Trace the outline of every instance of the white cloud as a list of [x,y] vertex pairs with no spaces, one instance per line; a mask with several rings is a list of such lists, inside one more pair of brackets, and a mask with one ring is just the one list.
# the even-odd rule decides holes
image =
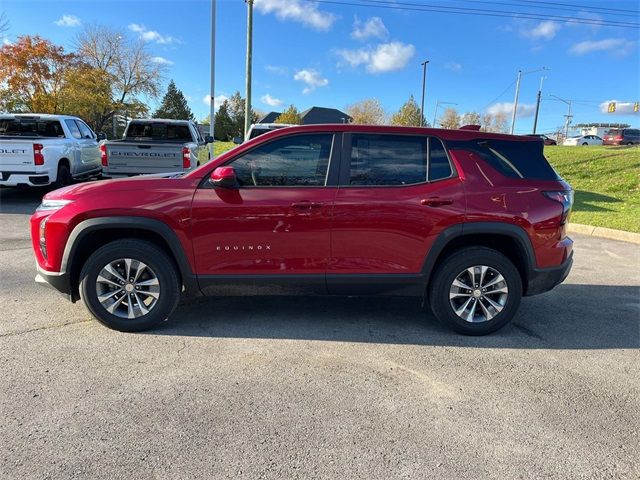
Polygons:
[[317,3],[311,3],[300,0],[255,0],[254,4],[256,9],[264,14],[274,13],[280,20],[292,20],[315,29],[323,31],[329,30],[337,18],[334,14],[325,11],[319,10]]
[[405,44],[397,41],[378,45],[375,49],[369,48],[350,50],[340,50],[336,53],[352,67],[356,67],[360,65],[365,65],[366,70],[371,73],[382,73],[403,69],[415,53],[415,47],[411,44]]
[[591,41],[591,40],[580,42],[575,44],[569,49],[569,53],[576,55],[584,55],[589,53],[601,51],[610,52],[615,56],[620,57],[627,55],[634,49],[636,42],[621,38],[608,38],[603,40]]
[[369,38],[373,38],[386,39],[389,33],[381,18],[379,17],[371,17],[363,23],[355,16],[353,27],[353,30],[351,34],[352,37],[359,40],[365,40]]
[[[630,102],[621,102],[615,99],[602,102],[599,106],[601,112],[611,115],[612,114],[617,115],[640,115],[640,112],[634,112],[634,103]],[[613,102],[616,104],[616,108],[615,112],[609,113],[608,110],[609,104]]]
[[293,78],[295,80],[304,82],[307,86],[303,89],[303,93],[307,94],[319,87],[323,87],[329,84],[329,79],[322,77],[320,73],[315,70],[311,69],[303,69],[296,72]]
[[133,23],[128,26],[129,30],[139,34],[139,37],[143,40],[147,42],[154,42],[160,44],[167,44],[180,43],[178,39],[167,35],[163,35],[156,31],[147,29],[144,25],[140,24]]
[[261,102],[269,106],[276,107],[282,106],[284,103],[283,101],[279,99],[274,97],[267,93],[261,97]]
[[81,25],[81,20],[77,16],[65,14],[59,19],[54,22],[57,26],[66,27],[77,27]]
[[[512,115],[513,109],[513,103],[511,102],[495,103],[487,109],[487,112],[493,115],[502,114]],[[517,109],[517,117],[522,118],[530,117],[534,114],[535,110],[535,104],[529,104],[519,103]]]
[[287,75],[289,71],[288,67],[280,66],[267,65],[265,68],[268,72],[273,73],[279,75]]
[[2,41],[3,45],[13,45],[13,43],[6,37],[4,37]]
[[527,27],[523,28],[520,32],[521,36],[537,40],[541,39],[546,40],[550,40],[554,38],[561,27],[559,23],[552,21],[542,21],[535,26],[531,28]]
[[[223,94],[219,95],[214,98],[214,110],[218,110],[220,106],[225,100],[229,100],[227,96]],[[209,106],[211,105],[211,96],[208,94],[202,98],[203,103]]]
[[449,62],[444,65],[444,68],[450,71],[454,72],[458,72],[462,71],[462,65],[458,63],[454,62]]
[[152,59],[151,60],[156,63],[163,65],[172,65],[175,63],[174,62],[165,58],[160,56],[155,56],[157,57],[152,57]]

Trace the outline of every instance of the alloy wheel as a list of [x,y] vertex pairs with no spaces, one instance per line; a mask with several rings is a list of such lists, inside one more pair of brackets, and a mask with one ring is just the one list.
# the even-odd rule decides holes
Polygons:
[[466,321],[472,323],[490,321],[505,308],[508,296],[508,286],[506,280],[501,273],[491,267],[483,265],[469,267],[458,274],[451,285],[449,295],[450,304],[456,315]]
[[142,317],[154,308],[160,297],[160,286],[158,278],[153,270],[147,265],[140,261],[129,258],[122,258],[110,262],[102,268],[96,279],[96,291],[99,302],[108,312],[118,317],[130,319]]

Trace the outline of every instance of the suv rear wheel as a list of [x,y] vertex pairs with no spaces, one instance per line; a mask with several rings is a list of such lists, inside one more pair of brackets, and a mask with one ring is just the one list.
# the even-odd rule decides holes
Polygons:
[[430,305],[434,314],[442,323],[460,333],[471,335],[484,335],[500,329],[513,318],[519,306],[522,295],[522,282],[518,271],[509,259],[497,251],[483,247],[470,247],[459,251],[443,260],[437,268],[430,281],[429,294]]
[[131,239],[114,241],[100,248],[86,261],[80,276],[80,287],[82,298],[87,308],[98,321],[108,327],[119,331],[132,332],[152,328],[166,319],[176,308],[180,295],[180,284],[175,265],[165,253],[151,242]]

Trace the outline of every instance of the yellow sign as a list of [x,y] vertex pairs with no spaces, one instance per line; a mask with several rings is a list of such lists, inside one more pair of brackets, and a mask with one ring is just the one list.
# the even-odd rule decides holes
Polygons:
[[614,102],[610,102],[608,106],[608,113],[614,113],[616,110],[616,103]]

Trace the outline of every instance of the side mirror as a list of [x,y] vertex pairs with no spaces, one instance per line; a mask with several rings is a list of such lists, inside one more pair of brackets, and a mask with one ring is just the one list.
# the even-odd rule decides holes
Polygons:
[[209,181],[214,187],[227,188],[233,189],[234,188],[238,188],[239,185],[237,179],[234,168],[229,166],[223,167],[218,167],[211,173]]
[[102,141],[107,139],[106,133],[102,132],[98,132],[100,133],[97,133],[97,141]]
[[239,145],[243,143],[243,138],[239,136],[233,138],[233,143]]
[[214,141],[214,137],[210,135],[208,135],[204,137],[205,144],[213,143]]

